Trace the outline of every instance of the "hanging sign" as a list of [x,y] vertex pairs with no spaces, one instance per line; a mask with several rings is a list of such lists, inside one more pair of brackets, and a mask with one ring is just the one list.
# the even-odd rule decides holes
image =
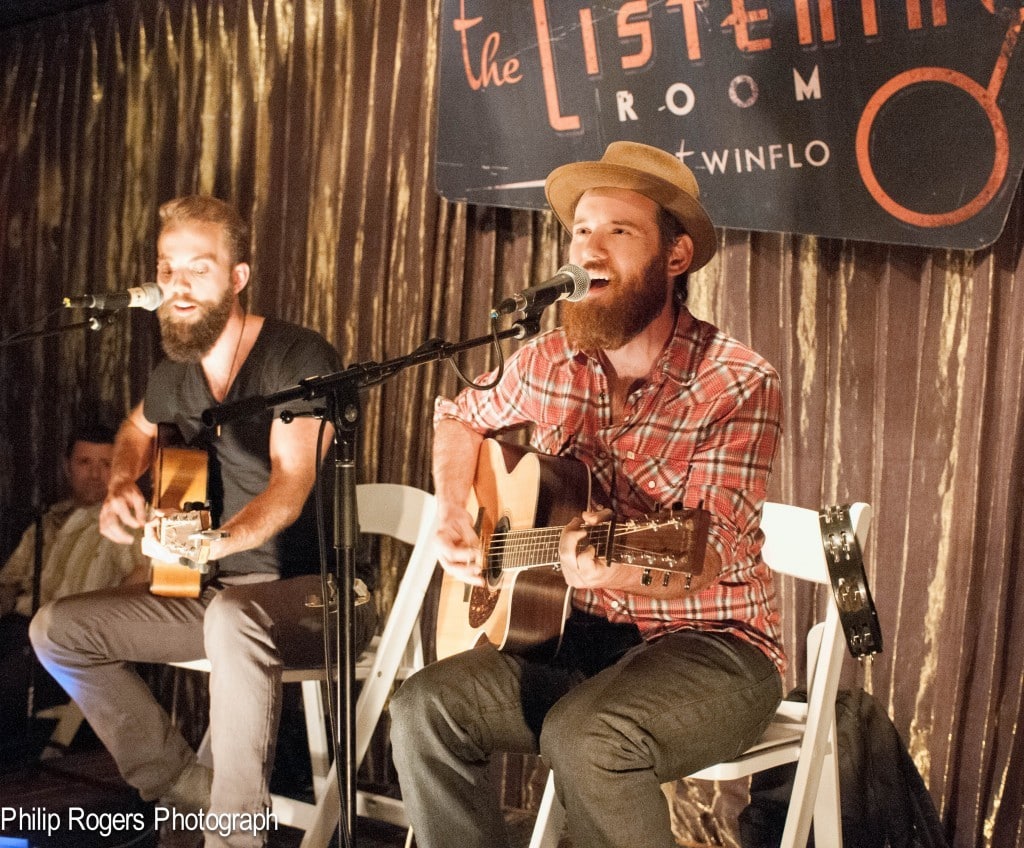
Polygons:
[[599,159],[608,143],[617,140],[643,141],[674,153],[695,172],[710,216],[718,226],[972,250],[992,243],[1003,228],[1024,162],[1024,45],[1019,45],[1024,9],[1006,0],[456,0],[443,0],[436,166],[437,188],[445,198],[509,207],[544,208],[543,181],[552,168],[571,161]]

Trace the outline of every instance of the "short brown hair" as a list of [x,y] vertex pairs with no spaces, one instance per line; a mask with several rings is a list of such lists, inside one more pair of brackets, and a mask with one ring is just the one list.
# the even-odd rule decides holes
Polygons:
[[69,459],[77,442],[85,442],[93,444],[113,444],[116,436],[116,431],[112,428],[102,424],[88,424],[76,426],[66,446],[65,455]]
[[248,225],[234,207],[215,197],[204,195],[191,195],[173,199],[162,204],[159,209],[161,231],[177,226],[190,223],[218,224],[223,227],[232,265],[248,261],[250,236]]

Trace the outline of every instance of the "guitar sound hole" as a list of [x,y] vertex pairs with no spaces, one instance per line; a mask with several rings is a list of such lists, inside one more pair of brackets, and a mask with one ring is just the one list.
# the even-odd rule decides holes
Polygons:
[[505,538],[510,528],[510,521],[506,515],[498,521],[494,528],[490,545],[488,546],[486,566],[484,571],[488,587],[493,591],[498,587],[502,577],[502,572],[501,568],[505,551]]

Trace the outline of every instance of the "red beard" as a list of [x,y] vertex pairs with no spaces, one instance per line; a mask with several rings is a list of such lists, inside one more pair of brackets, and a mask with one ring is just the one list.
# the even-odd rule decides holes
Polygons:
[[[654,320],[664,307],[667,294],[666,283],[666,258],[660,254],[652,259],[636,280],[630,281],[619,278],[608,278],[607,289],[598,300],[585,299],[579,302],[568,302],[563,305],[563,326],[570,344],[581,350],[617,350],[634,338]],[[592,278],[602,278],[599,274],[591,273]]]

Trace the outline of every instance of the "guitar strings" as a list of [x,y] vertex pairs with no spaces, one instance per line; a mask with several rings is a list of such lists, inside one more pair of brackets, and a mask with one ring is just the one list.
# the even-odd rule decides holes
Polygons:
[[[561,536],[562,527],[505,531],[494,533],[490,538],[490,543],[486,558],[500,558],[499,570],[509,571],[557,565],[559,560],[557,549],[557,543]],[[596,547],[600,557],[608,544],[606,540],[608,524],[587,527],[587,541]]]
[[[491,535],[486,557],[501,560],[496,569],[503,571],[518,571],[542,567],[550,567],[558,564],[557,544],[563,529],[559,527],[545,528],[531,528],[496,532]],[[672,565],[651,560],[651,552],[642,548],[620,544],[616,549],[622,553],[635,556],[642,561],[624,563],[631,566],[670,572],[676,570]],[[597,556],[603,557],[607,550],[609,523],[587,526],[587,543],[595,547]],[[628,535],[642,528],[627,525],[615,528],[615,537]]]
[[[539,528],[522,528],[493,532],[489,538],[493,539],[512,538],[516,539],[535,538],[540,539],[560,536],[564,528],[563,526]],[[646,531],[657,532],[659,528],[675,526],[676,522],[672,520],[662,522],[629,520],[614,523],[614,533],[616,537]],[[607,530],[613,524],[607,521],[596,525],[587,525],[583,528],[587,531],[588,536],[601,535],[607,535]]]

